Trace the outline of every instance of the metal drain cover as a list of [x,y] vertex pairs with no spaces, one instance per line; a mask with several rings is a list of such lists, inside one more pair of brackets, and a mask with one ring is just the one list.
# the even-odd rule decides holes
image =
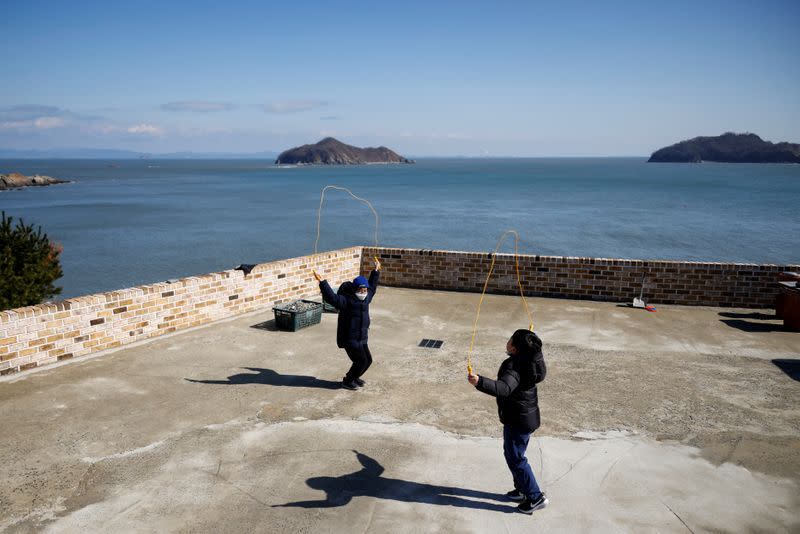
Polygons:
[[422,339],[418,346],[420,347],[429,348],[440,349],[443,344],[443,340],[427,339]]

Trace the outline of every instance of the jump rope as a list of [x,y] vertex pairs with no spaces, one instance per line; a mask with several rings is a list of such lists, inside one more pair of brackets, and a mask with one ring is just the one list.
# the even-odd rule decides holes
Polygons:
[[318,244],[320,236],[321,222],[321,216],[326,193],[329,189],[333,189],[343,191],[349,194],[353,198],[367,205],[374,215],[375,220],[374,244],[377,248],[378,244],[379,222],[380,220],[377,212],[369,201],[356,195],[346,188],[334,185],[327,185],[322,189],[321,194],[317,220],[317,231],[314,246],[314,254],[318,254]]
[[[533,331],[533,318],[525,298],[520,276],[518,251],[519,235],[516,230],[506,230],[500,237],[491,255],[491,263],[481,294],[477,307],[467,359],[467,371],[472,374],[472,358],[481,308],[496,262],[497,253],[508,235],[514,235],[514,254],[517,283],[524,308],[529,320],[529,330]],[[377,212],[369,201],[356,195],[349,188],[333,185],[327,185],[322,189],[318,211],[316,238],[314,244],[314,254],[318,254],[318,246],[321,230],[321,217],[327,191],[332,190],[344,191],[354,199],[367,205],[372,212],[375,218],[374,244],[377,249],[380,220]],[[375,257],[376,263],[379,258]]]
[[491,262],[490,266],[477,307],[470,345],[467,357],[467,370],[472,375],[472,355],[477,331],[477,327],[480,315],[480,311],[495,265],[497,253],[499,249],[508,235],[514,235],[514,254],[517,283],[524,308],[529,319],[529,330],[533,332],[533,318],[524,295],[520,275],[518,249],[519,235],[516,230],[507,230],[501,235],[491,256]]

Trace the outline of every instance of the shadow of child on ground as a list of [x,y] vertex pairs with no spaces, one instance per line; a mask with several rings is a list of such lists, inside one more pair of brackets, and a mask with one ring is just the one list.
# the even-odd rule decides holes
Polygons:
[[359,471],[338,477],[313,477],[306,480],[308,486],[314,489],[326,492],[325,500],[302,501],[286,503],[273,507],[327,508],[347,505],[355,497],[369,497],[406,502],[411,502],[487,510],[501,512],[514,512],[517,508],[463,498],[468,497],[483,499],[506,500],[503,495],[454,487],[434,485],[381,477],[384,471],[384,467],[374,459],[353,449],[363,468]]
[[342,385],[340,381],[331,381],[319,379],[313,376],[297,375],[282,375],[270,369],[245,367],[245,369],[256,373],[242,373],[229,376],[226,380],[198,380],[186,378],[184,380],[195,383],[227,385],[261,384],[276,386],[317,388],[324,389],[340,389]]

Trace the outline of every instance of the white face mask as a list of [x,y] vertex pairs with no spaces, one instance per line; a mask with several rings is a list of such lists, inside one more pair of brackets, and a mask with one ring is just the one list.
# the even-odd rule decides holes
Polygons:
[[367,293],[356,293],[356,297],[360,300],[362,301],[366,299],[367,295]]

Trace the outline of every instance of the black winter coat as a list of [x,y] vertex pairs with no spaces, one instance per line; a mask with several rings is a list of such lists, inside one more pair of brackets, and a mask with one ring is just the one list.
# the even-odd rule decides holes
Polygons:
[[498,372],[498,379],[494,380],[481,376],[476,387],[480,391],[496,397],[498,408],[499,417],[502,424],[522,431],[533,432],[540,426],[540,413],[538,404],[537,383],[545,379],[546,367],[542,353],[539,349],[533,358],[519,355],[510,356],[502,363]]
[[341,348],[348,346],[368,344],[368,331],[370,323],[369,306],[377,290],[379,279],[379,271],[372,270],[369,279],[368,296],[362,301],[355,296],[355,289],[350,282],[345,282],[340,286],[338,294],[334,293],[327,281],[320,282],[320,288],[324,300],[339,310],[337,332],[337,345]]

